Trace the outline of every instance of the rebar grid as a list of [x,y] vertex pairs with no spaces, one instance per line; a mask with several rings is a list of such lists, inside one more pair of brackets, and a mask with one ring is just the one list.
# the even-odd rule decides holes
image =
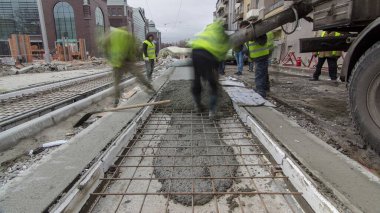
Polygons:
[[[223,111],[223,117],[215,121],[210,121],[207,114],[197,113],[190,110],[180,110],[167,107],[164,108],[155,108],[145,123],[139,129],[127,146],[117,155],[119,163],[114,166],[112,174],[108,177],[99,179],[105,183],[103,190],[92,194],[96,199],[89,212],[97,212],[104,206],[113,205],[112,209],[107,208],[107,212],[123,212],[127,209],[131,209],[135,212],[170,212],[181,207],[193,212],[202,207],[194,204],[194,196],[213,195],[212,201],[207,204],[206,212],[223,212],[227,208],[224,200],[229,196],[236,196],[239,212],[247,212],[245,205],[247,197],[260,203],[260,209],[266,212],[274,212],[271,206],[281,206],[289,212],[302,212],[294,196],[298,196],[302,193],[290,190],[285,186],[287,177],[282,174],[271,174],[271,170],[279,166],[268,160],[269,154],[251,137],[251,133],[243,125],[233,110]],[[237,167],[241,175],[230,173],[226,176],[217,176],[212,174],[213,168],[220,168]],[[188,181],[191,185],[191,189],[187,191],[176,191],[172,189],[173,181],[177,180]],[[191,205],[185,207],[172,201],[173,196],[191,195]],[[218,191],[214,183],[221,180],[233,180],[233,185],[228,191]],[[205,192],[195,187],[197,181],[206,181],[210,181],[213,189]],[[153,171],[158,168],[167,168],[171,171],[169,177],[154,177]],[[207,168],[210,172],[210,176],[194,176],[194,168]],[[167,165],[156,165],[152,163],[154,158],[171,158],[171,163]],[[191,175],[178,177],[174,176],[176,168],[189,169]],[[164,136],[176,137],[170,141],[176,145],[160,146],[160,142]],[[157,187],[162,180],[170,182],[168,191],[160,191]],[[198,146],[193,139],[194,134],[202,135],[204,144]],[[181,149],[190,149],[191,153],[183,156],[177,151]],[[253,189],[249,191],[238,188],[243,182]],[[174,149],[174,154],[167,155],[159,154],[164,150]],[[201,156],[203,165],[194,164],[193,159]],[[213,163],[213,157],[224,158],[224,163]],[[181,133],[180,128],[185,125],[190,126],[190,131]],[[221,145],[208,145],[209,140],[218,140]],[[226,160],[230,157],[236,158],[238,163],[230,163]],[[206,154],[195,153],[199,148],[206,150]],[[191,165],[180,163],[186,159],[191,160]],[[169,126],[179,131],[167,133]],[[190,135],[190,139],[182,140],[181,135]],[[209,150],[216,150],[220,154],[209,154]],[[256,170],[265,172],[261,175],[255,174]],[[228,154],[228,149],[233,149],[233,154]],[[273,205],[272,200],[281,204]],[[180,145],[187,142],[191,144]]]

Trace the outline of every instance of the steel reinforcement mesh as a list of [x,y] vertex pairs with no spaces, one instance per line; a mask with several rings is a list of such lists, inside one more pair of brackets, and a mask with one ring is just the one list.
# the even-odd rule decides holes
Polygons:
[[212,122],[206,113],[197,113],[191,110],[168,107],[156,107],[146,121],[138,130],[134,137],[118,155],[118,160],[102,180],[102,188],[91,194],[91,202],[82,210],[86,212],[304,212],[299,202],[301,193],[291,190],[288,179],[282,172],[280,166],[271,161],[269,153],[261,146],[249,130],[242,123],[233,109],[223,109],[220,118]]

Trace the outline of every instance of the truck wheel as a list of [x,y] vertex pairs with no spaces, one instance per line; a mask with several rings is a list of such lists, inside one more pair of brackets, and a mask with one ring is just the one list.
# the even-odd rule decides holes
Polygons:
[[351,114],[358,130],[368,145],[370,145],[374,150],[380,154],[380,62],[379,58],[380,54],[380,42],[378,42],[365,52],[365,53],[356,64],[351,76],[349,86],[349,102]]

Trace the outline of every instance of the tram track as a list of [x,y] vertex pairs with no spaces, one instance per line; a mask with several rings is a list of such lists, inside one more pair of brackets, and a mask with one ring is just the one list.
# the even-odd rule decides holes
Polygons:
[[[113,81],[111,73],[106,71],[106,73],[72,79],[71,80],[42,86],[42,89],[37,87],[32,90],[28,89],[24,91],[18,91],[18,96],[9,96],[0,98],[0,132],[1,132],[33,119],[37,118],[43,115],[83,99],[108,88],[113,85]],[[131,79],[129,77],[123,80]]]

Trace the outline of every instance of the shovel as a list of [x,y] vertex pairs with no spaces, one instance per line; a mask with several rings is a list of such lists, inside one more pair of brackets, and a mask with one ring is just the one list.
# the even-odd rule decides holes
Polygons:
[[84,115],[74,126],[74,127],[78,127],[80,126],[93,115],[96,114],[106,112],[115,112],[124,110],[129,109],[138,108],[148,106],[157,105],[166,104],[171,102],[171,100],[166,100],[162,101],[148,103],[131,105],[117,108],[105,109],[101,111],[96,111],[90,112]]

